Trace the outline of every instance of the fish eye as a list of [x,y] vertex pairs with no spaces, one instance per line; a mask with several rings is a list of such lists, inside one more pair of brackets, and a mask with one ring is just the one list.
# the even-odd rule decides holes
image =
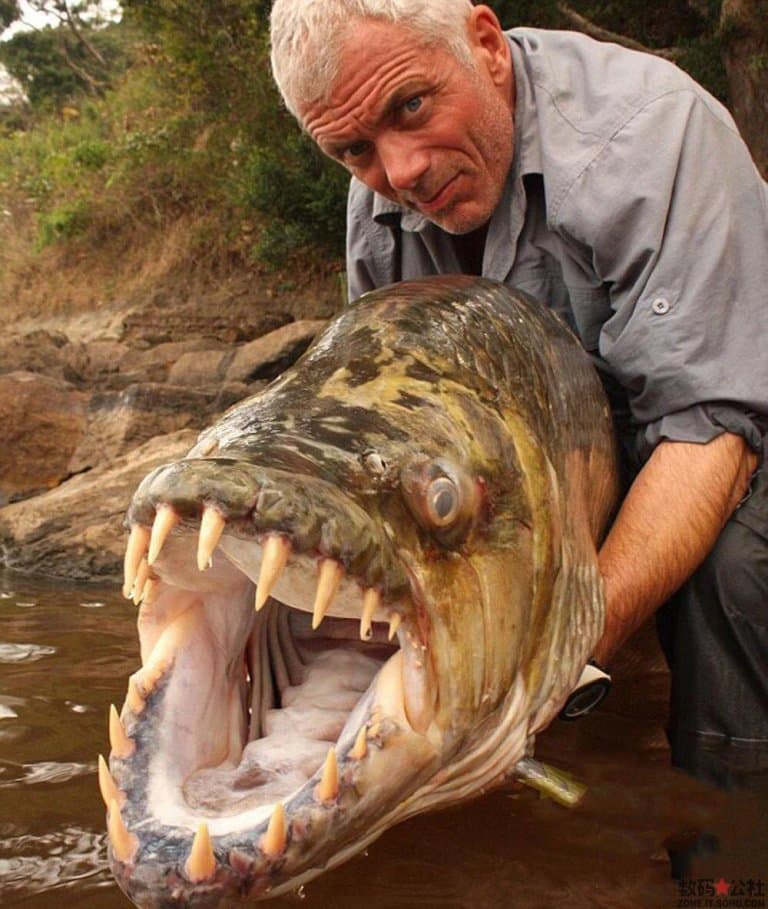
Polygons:
[[460,508],[460,498],[459,491],[455,483],[449,478],[444,476],[434,479],[429,485],[426,496],[426,506],[429,519],[436,527],[444,527],[450,525],[458,516]]

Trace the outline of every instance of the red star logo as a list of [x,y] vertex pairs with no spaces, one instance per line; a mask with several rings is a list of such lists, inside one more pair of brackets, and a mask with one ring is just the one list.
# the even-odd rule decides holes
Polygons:
[[714,882],[715,896],[728,896],[731,886],[729,882],[722,878],[719,880]]

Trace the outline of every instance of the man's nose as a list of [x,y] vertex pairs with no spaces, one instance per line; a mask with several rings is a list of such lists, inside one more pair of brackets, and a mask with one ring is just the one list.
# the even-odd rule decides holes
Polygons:
[[392,188],[398,191],[412,190],[417,185],[429,168],[429,154],[415,142],[412,137],[401,133],[394,133],[385,137],[380,137],[377,147],[379,158],[389,184]]

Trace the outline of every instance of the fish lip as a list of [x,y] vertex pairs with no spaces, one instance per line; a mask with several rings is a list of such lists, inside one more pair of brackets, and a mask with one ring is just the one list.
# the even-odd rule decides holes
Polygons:
[[317,553],[321,556],[335,559],[364,584],[380,589],[383,595],[393,598],[407,590],[409,583],[385,524],[376,523],[356,500],[322,477],[299,474],[234,458],[190,458],[158,467],[145,478],[133,498],[126,517],[125,524],[151,526],[158,506],[171,500],[182,524],[188,528],[196,527],[205,504],[213,506],[226,520],[228,531],[246,539],[255,539],[269,532],[283,534],[292,541],[298,551]]

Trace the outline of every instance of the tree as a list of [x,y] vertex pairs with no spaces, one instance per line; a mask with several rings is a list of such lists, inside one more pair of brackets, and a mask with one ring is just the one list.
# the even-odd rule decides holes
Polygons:
[[0,0],[0,21],[6,23],[20,21],[26,26],[0,45],[0,61],[14,78],[23,86],[31,104],[36,107],[48,104],[60,105],[75,95],[85,93],[94,96],[103,93],[115,71],[124,68],[126,55],[119,44],[115,42],[113,29],[106,27],[98,6],[85,0],[34,0],[26,5],[45,16],[49,23],[39,28],[22,19],[19,3]]
[[6,28],[20,17],[20,9],[17,0],[0,0],[0,32]]
[[731,110],[762,174],[768,177],[768,0],[724,0],[721,13],[721,26],[723,38],[725,67],[727,73]]
[[180,107],[192,108],[198,116],[211,155],[218,144],[222,163],[217,173],[229,201],[247,220],[254,215],[263,227],[253,251],[254,259],[276,263],[288,252],[309,245],[329,245],[335,255],[342,253],[347,176],[296,129],[293,119],[282,106],[271,77],[268,55],[269,0],[122,0],[126,21],[135,23],[158,44],[158,56],[169,91],[176,92]]

